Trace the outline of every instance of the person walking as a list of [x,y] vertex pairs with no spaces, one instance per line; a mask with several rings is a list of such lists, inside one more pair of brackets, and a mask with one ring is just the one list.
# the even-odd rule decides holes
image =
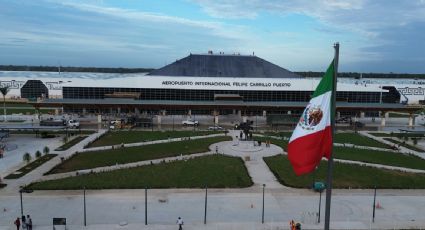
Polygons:
[[19,217],[17,217],[15,221],[14,222],[14,223],[17,228],[17,230],[20,230],[20,227],[21,223]]
[[27,229],[28,230],[32,230],[32,218],[31,220],[30,215],[27,215],[26,221]]
[[182,218],[180,217],[178,217],[177,222],[177,223],[179,226],[179,230],[182,230],[183,229],[182,226],[184,223]]

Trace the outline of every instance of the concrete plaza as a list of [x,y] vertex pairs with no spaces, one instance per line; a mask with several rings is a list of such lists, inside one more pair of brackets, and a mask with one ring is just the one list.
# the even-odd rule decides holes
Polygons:
[[[223,152],[227,154],[242,157],[250,156],[250,160],[244,162],[254,182],[254,186],[243,189],[208,189],[206,225],[204,225],[205,189],[148,189],[147,203],[145,203],[145,190],[100,190],[86,191],[87,226],[84,226],[84,214],[83,191],[36,191],[29,194],[23,193],[23,211],[25,215],[30,214],[34,224],[34,229],[52,229],[52,217],[67,217],[68,229],[108,230],[113,229],[177,229],[175,221],[180,215],[185,221],[184,229],[288,229],[288,222],[292,219],[302,224],[303,229],[323,229],[325,197],[322,193],[321,222],[317,224],[319,207],[319,194],[305,189],[288,188],[278,183],[263,161],[261,157],[281,154],[283,150],[275,146],[258,148],[252,152],[243,150],[249,145],[253,145],[253,142],[240,143],[236,140],[210,145],[210,151],[214,153],[217,145],[219,153]],[[388,229],[425,228],[425,190],[378,190],[377,202],[381,208],[376,209],[376,222],[372,223],[373,190],[334,190],[332,199],[331,224],[332,229]],[[6,181],[9,185],[0,191],[0,229],[16,229],[12,223],[21,213],[19,192],[19,186],[41,178],[43,173],[61,161],[56,158],[19,179]],[[80,151],[87,142],[96,138],[102,132],[94,134],[70,149],[63,152],[61,156],[70,156],[76,151]],[[264,225],[262,221],[262,208],[263,184],[265,184],[264,215]],[[145,204],[147,204],[147,224],[145,225]],[[232,137],[237,136],[238,132],[231,132]]]

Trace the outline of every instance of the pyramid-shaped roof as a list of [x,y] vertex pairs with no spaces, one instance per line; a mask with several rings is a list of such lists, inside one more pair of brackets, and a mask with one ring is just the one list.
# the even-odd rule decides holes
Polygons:
[[238,55],[210,54],[190,54],[190,55],[174,62],[159,69],[154,70],[148,74],[150,75],[167,76],[178,76],[201,77],[228,77],[251,78],[300,78],[302,77],[281,67],[267,61],[256,56]]

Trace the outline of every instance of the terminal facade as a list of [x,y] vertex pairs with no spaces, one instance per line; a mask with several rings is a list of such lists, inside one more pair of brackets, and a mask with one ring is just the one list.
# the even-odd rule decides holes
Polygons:
[[[33,104],[37,107],[61,107],[65,113],[122,114],[134,114],[142,116],[161,115],[192,115],[197,114],[217,116],[231,114],[241,116],[270,116],[275,115],[298,116],[303,110],[307,104],[320,79],[305,78],[256,56],[252,55],[229,55],[208,53],[210,54],[191,54],[170,64],[146,74],[139,74],[119,75],[102,79],[73,79],[69,81],[62,80],[55,85],[53,81],[48,82],[49,87],[53,85],[60,90],[60,98],[50,98],[47,92]],[[337,96],[336,94],[338,116],[384,116],[389,111],[402,111],[412,113],[420,108],[416,106],[410,106],[402,102],[403,97],[395,86],[388,85],[360,84],[338,80]],[[46,92],[44,84],[33,84],[41,89],[31,89],[35,92]]]

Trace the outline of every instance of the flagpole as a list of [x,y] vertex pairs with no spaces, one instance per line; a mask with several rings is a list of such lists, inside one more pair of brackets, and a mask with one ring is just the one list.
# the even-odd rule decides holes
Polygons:
[[324,228],[325,230],[329,230],[330,224],[330,215],[331,197],[332,193],[333,161],[333,145],[335,129],[335,125],[336,103],[336,96],[337,76],[338,70],[339,48],[339,44],[338,42],[334,44],[335,51],[334,64],[333,84],[332,89],[332,94],[331,98],[332,102],[331,111],[331,125],[332,141],[331,152],[330,156],[328,160],[327,174],[326,193],[326,198],[325,219],[325,224]]

